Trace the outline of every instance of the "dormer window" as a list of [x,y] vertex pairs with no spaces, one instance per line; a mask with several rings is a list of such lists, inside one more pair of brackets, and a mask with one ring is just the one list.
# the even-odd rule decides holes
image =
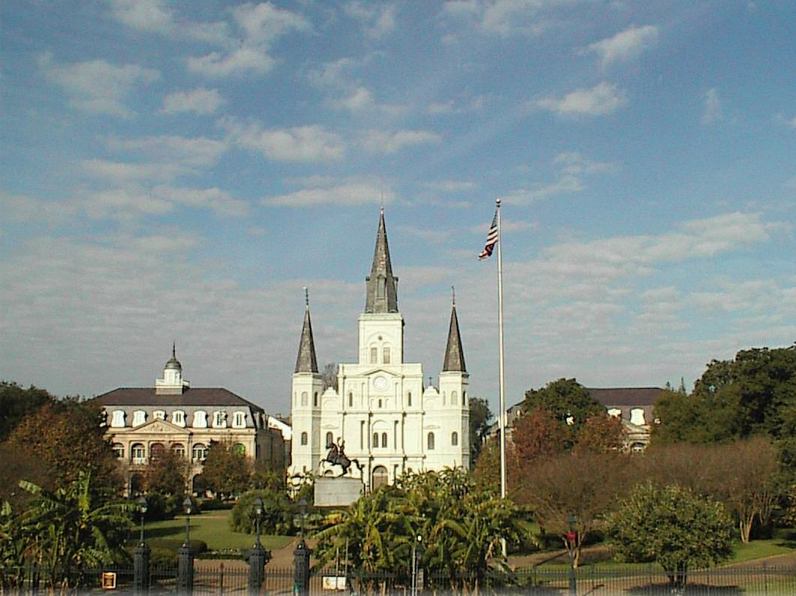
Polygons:
[[233,418],[233,428],[244,428],[246,423],[246,414],[243,412],[235,412]]
[[119,428],[125,426],[126,411],[121,410],[116,410],[112,412],[111,427]]
[[185,412],[179,410],[172,413],[172,423],[177,426],[184,427],[186,423],[185,420]]
[[225,411],[215,411],[213,419],[213,424],[214,428],[226,428],[227,415]]
[[204,410],[199,410],[194,413],[193,420],[193,428],[207,428],[207,414]]
[[142,410],[137,410],[133,412],[132,426],[138,426],[146,422],[146,412]]
[[166,412],[162,410],[157,410],[153,412],[153,419],[161,420],[165,420],[166,418]]

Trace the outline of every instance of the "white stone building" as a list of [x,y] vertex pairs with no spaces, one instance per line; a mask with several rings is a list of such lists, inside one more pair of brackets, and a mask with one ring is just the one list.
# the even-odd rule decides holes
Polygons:
[[371,490],[385,483],[392,483],[405,471],[420,471],[469,466],[469,432],[468,379],[457,318],[455,302],[452,306],[448,339],[438,386],[425,385],[421,363],[409,363],[404,361],[404,320],[398,309],[397,280],[392,271],[383,210],[379,220],[375,250],[370,276],[366,278],[366,302],[364,311],[359,317],[358,362],[339,364],[337,389],[323,389],[323,382],[318,370],[308,300],[292,386],[292,423],[293,429],[291,477],[298,478],[308,474],[333,473],[320,464],[332,443],[343,445],[347,456],[354,462],[348,474],[361,475],[366,488]]

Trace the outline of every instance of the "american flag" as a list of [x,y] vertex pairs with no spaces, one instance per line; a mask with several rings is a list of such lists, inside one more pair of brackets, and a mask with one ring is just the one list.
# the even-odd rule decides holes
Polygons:
[[482,251],[478,256],[479,260],[483,260],[491,256],[495,246],[498,242],[499,238],[497,218],[497,209],[487,234],[487,237],[485,245]]

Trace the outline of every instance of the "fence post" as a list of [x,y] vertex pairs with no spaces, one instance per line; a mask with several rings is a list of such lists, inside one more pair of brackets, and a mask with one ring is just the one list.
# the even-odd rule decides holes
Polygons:
[[268,553],[259,542],[249,551],[248,560],[249,567],[248,580],[248,588],[250,594],[257,594],[259,591],[265,579],[265,566]]
[[133,581],[134,593],[137,595],[146,594],[149,589],[150,575],[149,564],[150,548],[146,543],[142,542],[135,548],[133,557],[134,573]]
[[193,553],[187,540],[178,551],[178,562],[177,587],[178,593],[190,595],[193,590],[194,563],[193,558]]
[[301,538],[294,553],[294,580],[293,593],[305,595],[309,593],[310,557],[311,551],[307,546],[303,538]]

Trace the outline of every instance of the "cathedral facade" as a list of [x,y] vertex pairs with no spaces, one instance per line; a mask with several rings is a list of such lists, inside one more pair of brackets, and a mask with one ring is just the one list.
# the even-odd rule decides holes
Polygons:
[[337,389],[325,388],[318,368],[308,302],[306,307],[298,354],[293,376],[291,402],[293,433],[291,475],[295,480],[307,475],[340,475],[339,467],[325,461],[330,450],[338,454],[341,449],[352,463],[346,473],[362,479],[366,489],[372,490],[385,483],[392,483],[403,473],[469,466],[469,426],[468,381],[455,304],[452,305],[447,343],[437,386],[426,384],[421,364],[404,362],[404,320],[398,309],[398,278],[393,275],[383,210],[380,214],[374,255],[370,274],[366,279],[365,308],[358,321],[358,357],[356,362],[338,364]]

